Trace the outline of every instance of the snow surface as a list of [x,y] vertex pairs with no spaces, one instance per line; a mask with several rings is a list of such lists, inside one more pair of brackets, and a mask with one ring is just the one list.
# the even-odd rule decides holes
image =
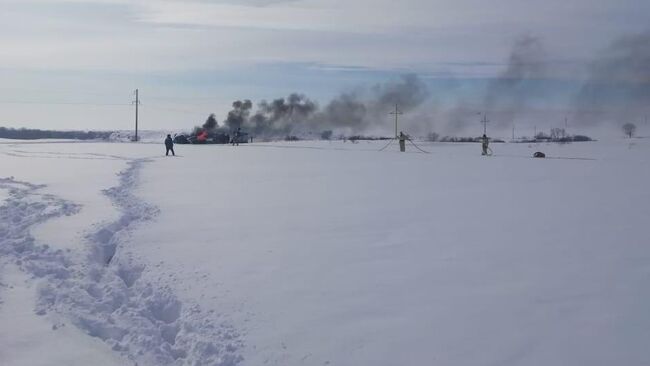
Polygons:
[[4,202],[9,196],[9,194],[8,190],[4,189],[0,189],[0,203]]
[[36,303],[36,284],[24,273],[19,270],[15,265],[11,264],[3,268],[4,282],[2,286],[4,302],[0,304],[0,316],[2,327],[0,331],[0,342],[2,346],[0,356],[3,365],[26,366],[64,365],[73,366],[100,365],[121,365],[121,361],[116,354],[111,353],[107,346],[97,339],[88,337],[78,328],[65,325],[64,321],[57,319],[56,315],[46,317],[42,316],[34,316],[33,306],[25,306]]
[[[557,365],[645,365],[649,359],[650,319],[646,314],[650,304],[650,251],[646,224],[650,221],[650,139],[619,140],[561,145],[493,144],[494,157],[480,157],[478,144],[419,144],[429,155],[410,148],[407,154],[397,153],[394,145],[380,153],[383,142],[320,142],[264,143],[233,146],[176,146],[178,157],[164,158],[161,144],[87,143],[33,143],[7,142],[0,144],[0,365],[70,364],[137,365]],[[534,151],[546,152],[548,159],[530,159]]]

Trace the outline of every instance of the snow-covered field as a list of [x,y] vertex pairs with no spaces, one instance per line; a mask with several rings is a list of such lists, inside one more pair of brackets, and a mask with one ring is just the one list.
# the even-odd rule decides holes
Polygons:
[[[383,143],[306,142],[253,144],[238,146],[176,146],[177,157],[164,157],[162,144],[132,143],[24,143],[0,140],[0,365],[446,365],[646,365],[650,359],[650,316],[650,245],[647,225],[650,221],[650,139],[616,139],[564,145],[494,144],[495,157],[481,157],[478,144],[420,144],[429,153],[397,153],[394,145],[379,153]],[[549,159],[530,159],[534,151],[545,151]]]

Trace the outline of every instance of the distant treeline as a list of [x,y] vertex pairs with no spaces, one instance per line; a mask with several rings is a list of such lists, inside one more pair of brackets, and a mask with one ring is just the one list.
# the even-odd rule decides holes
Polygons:
[[17,129],[0,127],[0,138],[23,140],[48,139],[68,139],[87,140],[100,139],[107,140],[113,132],[107,131],[60,131],[50,130],[28,129],[23,128]]
[[[462,137],[446,136],[441,138],[437,141],[443,142],[460,143],[477,143],[482,142],[482,138],[480,137]],[[490,138],[489,142],[494,143],[504,143],[505,141],[501,139],[495,138]],[[437,140],[432,140],[435,141]]]
[[378,137],[370,136],[354,135],[356,136],[351,136],[346,139],[348,139],[352,141],[361,140],[375,141],[380,140],[390,140],[394,138],[390,137]]
[[590,137],[582,135],[569,135],[564,128],[552,128],[549,134],[542,132],[537,133],[532,139],[525,137],[521,138],[518,142],[528,143],[541,142],[554,142],[561,143],[580,142],[584,142],[593,141]]
[[560,137],[551,137],[547,135],[543,134],[539,134],[534,138],[530,138],[524,137],[515,141],[516,142],[525,143],[548,142],[566,143],[575,142],[587,142],[594,141],[593,139],[587,136],[583,135],[576,135]]

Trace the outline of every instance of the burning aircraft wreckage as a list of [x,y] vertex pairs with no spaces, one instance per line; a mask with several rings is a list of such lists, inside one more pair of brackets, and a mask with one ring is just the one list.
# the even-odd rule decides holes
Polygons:
[[191,133],[175,135],[175,143],[215,144],[242,143],[258,140],[296,139],[300,137],[316,137],[328,139],[335,133],[346,134],[358,134],[375,129],[380,130],[389,112],[398,104],[403,111],[413,110],[425,102],[429,95],[426,85],[416,75],[405,75],[395,81],[374,86],[368,90],[342,94],[331,101],[323,108],[319,108],[318,104],[304,95],[296,93],[290,95],[286,98],[281,98],[270,101],[264,100],[257,104],[257,109],[253,112],[253,102],[247,99],[235,101],[225,120],[220,126],[214,114],[210,115],[202,126],[195,127]]

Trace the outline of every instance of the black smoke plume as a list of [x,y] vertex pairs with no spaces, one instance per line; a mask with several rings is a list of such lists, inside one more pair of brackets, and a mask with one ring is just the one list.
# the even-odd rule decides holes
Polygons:
[[238,100],[232,103],[232,109],[228,114],[225,124],[229,129],[234,130],[243,127],[244,123],[248,120],[249,115],[252,108],[252,102],[249,100]]
[[459,98],[453,107],[449,108],[444,114],[443,120],[446,122],[442,128],[447,132],[452,133],[472,131],[476,133],[482,132],[480,125],[481,115],[485,113],[490,121],[489,130],[500,130],[509,129],[517,118],[525,114],[532,101],[537,97],[543,97],[543,91],[540,87],[539,81],[544,79],[547,74],[547,59],[543,44],[540,38],[530,35],[525,35],[516,39],[508,56],[505,69],[487,83],[484,93],[480,99],[474,101],[467,98]]
[[366,90],[361,89],[354,92],[344,93],[339,96],[326,105],[322,112],[316,115],[312,123],[321,130],[334,129],[340,132],[352,134],[369,132],[377,134],[392,131],[390,113],[397,106],[404,114],[403,123],[412,128],[423,121],[409,120],[409,114],[422,105],[431,96],[427,86],[416,74],[402,75],[399,79],[382,84],[378,84]]
[[402,112],[406,113],[414,110],[425,102],[429,96],[426,84],[414,75],[405,75],[396,80],[383,84],[379,84],[365,90],[344,93],[332,100],[321,109],[316,102],[302,94],[294,93],[285,98],[280,98],[270,101],[262,100],[253,114],[253,103],[249,100],[236,100],[224,123],[226,128],[231,131],[241,128],[257,138],[281,138],[291,135],[319,135],[324,131],[332,130],[337,133],[345,134],[366,132],[385,133],[390,125],[389,113],[397,105]]
[[577,112],[577,121],[586,126],[592,126],[604,123],[610,123],[618,125],[637,120],[642,119],[644,115],[650,113],[650,31],[644,33],[626,36],[616,40],[600,54],[599,58],[591,63],[588,69],[589,77],[580,90],[575,100],[574,107]]
[[[422,136],[434,131],[432,121],[436,121],[437,132],[452,133],[473,131],[476,135],[482,132],[479,113],[487,113],[490,120],[488,129],[492,131],[508,131],[516,123],[518,129],[523,128],[524,133],[532,133],[533,126],[553,127],[552,123],[563,123],[564,117],[569,117],[569,125],[586,127],[612,121],[618,127],[627,122],[634,122],[650,114],[650,32],[620,38],[603,51],[585,70],[589,78],[584,82],[574,79],[553,79],[558,65],[551,63],[541,39],[531,35],[524,35],[515,40],[502,73],[484,83],[480,80],[469,84],[484,91],[473,97],[461,89],[465,80],[444,84],[445,106],[440,105],[440,101],[433,98],[426,84],[417,75],[404,75],[394,80],[369,87],[360,87],[343,93],[319,107],[317,103],[303,94],[296,93],[269,101],[263,100],[255,105],[248,99],[235,102],[218,132],[227,134],[240,127],[253,136],[271,139],[307,135],[318,136],[324,131],[331,131],[336,135],[368,134],[378,136],[392,135],[394,121],[389,114],[397,106],[403,113],[399,129]],[[549,105],[560,109],[548,110]],[[210,129],[207,121],[203,129]],[[571,70],[578,75],[580,70]]]
[[525,35],[516,40],[509,56],[506,69],[495,79],[489,83],[486,93],[483,113],[497,112],[493,121],[493,127],[500,128],[510,126],[516,117],[526,109],[530,100],[539,94],[539,90],[534,82],[546,78],[546,58],[544,48],[541,40],[535,36]]
[[317,104],[302,94],[293,93],[286,98],[281,98],[268,102],[264,100],[259,103],[257,111],[245,126],[254,136],[271,137],[285,136],[293,133],[293,130],[308,123],[318,108]]
[[202,126],[203,129],[208,130],[213,130],[217,128],[218,126],[217,120],[215,114],[210,114],[208,118],[207,118],[205,122]]

